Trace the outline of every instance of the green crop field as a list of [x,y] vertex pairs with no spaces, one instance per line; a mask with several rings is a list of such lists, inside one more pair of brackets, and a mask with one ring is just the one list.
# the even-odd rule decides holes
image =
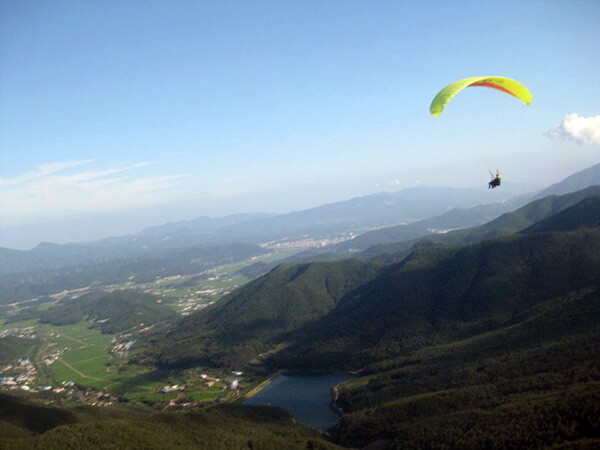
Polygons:
[[41,331],[47,335],[50,342],[57,344],[49,347],[50,351],[67,348],[66,352],[47,369],[56,383],[71,380],[81,385],[99,388],[103,387],[111,382],[110,372],[107,372],[108,364],[112,357],[109,353],[111,336],[102,334],[97,330],[88,328],[86,323],[82,322],[74,325],[56,327],[49,325],[40,325]]
[[[72,325],[56,326],[49,324],[40,324],[38,319],[30,320],[0,325],[0,330],[33,326],[38,339],[34,340],[26,353],[22,353],[20,357],[27,357],[36,362],[40,369],[38,384],[43,385],[48,384],[57,386],[67,381],[72,381],[81,387],[92,387],[96,389],[106,389],[126,400],[136,402],[165,403],[179,395],[180,391],[164,394],[159,390],[166,385],[186,385],[184,393],[188,400],[200,402],[213,401],[228,394],[219,387],[204,387],[204,381],[196,377],[180,376],[154,371],[151,367],[137,366],[127,363],[125,359],[117,358],[109,353],[113,336],[108,334],[102,334],[98,329],[90,328],[88,322],[81,322]],[[63,353],[49,365],[45,365],[44,361],[59,352]]]
[[207,388],[206,390],[198,391],[191,391],[187,394],[195,401],[199,403],[212,401],[226,396],[228,392],[218,388]]

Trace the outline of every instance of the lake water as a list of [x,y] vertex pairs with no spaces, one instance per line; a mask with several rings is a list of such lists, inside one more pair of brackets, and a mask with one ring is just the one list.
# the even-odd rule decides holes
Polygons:
[[331,396],[331,388],[335,385],[350,378],[348,375],[326,375],[322,376],[281,376],[257,394],[243,403],[247,405],[267,405],[280,407],[290,412],[300,421],[311,428],[325,430],[334,426],[339,422],[339,416],[330,408]]

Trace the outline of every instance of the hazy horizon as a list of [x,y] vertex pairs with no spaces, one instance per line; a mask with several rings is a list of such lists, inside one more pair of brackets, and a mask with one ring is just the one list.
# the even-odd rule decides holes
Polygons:
[[[439,187],[488,191],[487,186],[482,182],[480,186],[453,186],[416,185],[397,189],[383,189],[351,197],[335,198],[330,201],[320,202],[317,198],[314,203],[307,206],[276,211],[258,210],[245,210],[241,209],[214,215],[189,212],[188,214],[170,215],[172,210],[178,210],[176,204],[170,208],[161,208],[160,214],[154,209],[139,211],[132,211],[126,214],[121,212],[114,214],[107,214],[100,216],[89,216],[72,218],[63,222],[59,221],[52,223],[33,223],[29,229],[25,226],[4,229],[0,228],[0,242],[8,242],[13,246],[1,245],[0,247],[18,250],[29,250],[43,242],[61,244],[90,242],[109,237],[117,237],[136,233],[150,227],[163,225],[170,222],[176,222],[187,221],[202,217],[220,218],[240,214],[286,214],[353,199],[383,193],[394,193],[421,187],[426,188],[432,188]],[[538,186],[521,184],[514,186],[510,186],[501,191],[490,191],[489,203],[498,202],[521,195],[534,193],[565,178],[564,176],[552,182]],[[32,241],[28,236],[46,235],[50,238]],[[25,238],[20,242],[13,239],[21,237]],[[48,234],[48,228],[53,232]]]
[[[396,3],[345,1],[292,3],[260,2],[149,2],[142,9],[137,2],[30,2],[3,3],[0,12],[0,247],[26,249],[42,241],[62,243],[87,241],[136,232],[150,226],[202,216],[219,217],[237,213],[286,213],[366,195],[416,186],[441,186],[485,189],[489,170],[499,169],[506,180],[499,195],[514,195],[543,188],[600,161],[600,115],[596,79],[600,66],[599,3],[580,1],[510,1],[499,11],[494,3],[466,2]],[[472,89],[453,100],[439,119],[427,112],[432,98],[447,83],[473,75],[505,75],[525,83],[534,95],[529,107],[489,89]]]

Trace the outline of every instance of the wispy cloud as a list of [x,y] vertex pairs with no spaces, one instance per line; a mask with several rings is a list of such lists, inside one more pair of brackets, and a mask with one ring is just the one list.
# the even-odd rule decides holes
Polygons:
[[551,138],[557,140],[573,140],[585,144],[593,144],[600,145],[600,115],[587,117],[581,116],[576,113],[568,114],[560,125],[546,134]]
[[192,175],[186,174],[153,175],[140,173],[137,169],[144,169],[151,165],[148,161],[125,166],[96,168],[91,160],[66,162],[55,162],[38,166],[31,171],[8,178],[0,178],[0,211],[2,211],[2,222],[27,222],[63,217],[81,216],[93,213],[124,210],[159,204],[173,200],[182,189],[180,181]]
[[0,188],[7,186],[16,185],[29,182],[52,175],[58,172],[75,167],[87,164],[92,162],[92,160],[80,160],[76,161],[47,163],[37,166],[32,171],[24,173],[14,177],[8,178],[0,178]]

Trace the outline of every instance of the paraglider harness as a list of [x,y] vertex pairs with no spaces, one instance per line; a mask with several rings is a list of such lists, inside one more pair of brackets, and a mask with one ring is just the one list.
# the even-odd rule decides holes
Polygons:
[[490,182],[488,184],[488,189],[493,189],[501,185],[501,176],[497,169],[496,174],[493,174],[490,170],[490,174],[492,178]]

